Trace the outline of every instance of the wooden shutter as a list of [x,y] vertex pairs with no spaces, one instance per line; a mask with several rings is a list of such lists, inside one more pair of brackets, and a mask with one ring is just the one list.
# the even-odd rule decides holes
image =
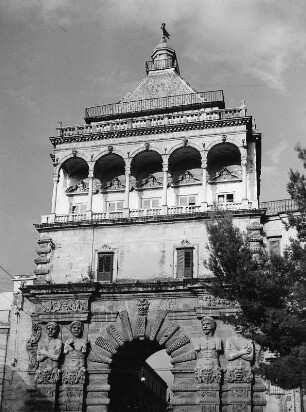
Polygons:
[[185,258],[184,260],[185,254],[184,255],[185,250],[183,249],[177,249],[177,278],[181,278],[180,279],[184,277],[184,268]]
[[183,248],[181,249],[177,249],[177,278],[181,279],[184,278],[192,278],[193,274],[193,248]]
[[185,263],[184,272],[184,278],[192,278],[193,260],[193,249],[185,249],[184,252]]
[[100,255],[99,253],[98,266],[98,273],[97,280],[100,281],[112,281],[113,267],[113,253],[101,253]]

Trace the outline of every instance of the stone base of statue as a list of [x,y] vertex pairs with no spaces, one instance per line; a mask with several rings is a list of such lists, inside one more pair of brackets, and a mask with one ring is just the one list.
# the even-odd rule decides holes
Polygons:
[[33,410],[36,412],[53,412],[57,411],[58,386],[58,382],[60,377],[60,370],[53,371],[49,370],[37,370],[35,377],[36,389],[35,403]]
[[200,406],[199,411],[204,412],[218,412],[221,410],[220,393],[220,386],[222,375],[221,368],[217,366],[213,368],[206,368],[199,364],[195,371],[195,377],[199,385],[199,389],[197,397],[197,402]]
[[218,412],[221,410],[220,407],[220,384],[218,383],[213,383],[209,384],[201,384],[199,392],[197,397],[197,401],[199,402],[200,407],[199,411],[204,412]]
[[62,384],[60,388],[59,401],[59,411],[84,411],[84,389],[86,373],[85,368],[82,368],[78,371],[68,371],[64,370],[62,374]]
[[225,374],[225,378],[227,382],[227,412],[252,412],[252,386],[253,376],[251,370],[233,369],[228,369]]

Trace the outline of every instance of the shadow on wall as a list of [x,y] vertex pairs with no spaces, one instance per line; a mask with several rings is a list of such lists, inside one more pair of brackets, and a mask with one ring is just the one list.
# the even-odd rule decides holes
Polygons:
[[3,389],[2,403],[0,407],[1,412],[33,412],[39,409],[45,412],[51,411],[54,407],[52,403],[48,401],[46,397],[41,394],[35,387],[29,387],[28,383],[24,380],[18,371],[6,365]]

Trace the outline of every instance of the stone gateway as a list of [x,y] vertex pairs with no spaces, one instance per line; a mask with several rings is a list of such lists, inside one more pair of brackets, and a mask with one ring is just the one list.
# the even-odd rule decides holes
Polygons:
[[[66,127],[59,123],[56,136],[50,138],[54,151],[51,157],[54,166],[51,212],[35,225],[39,235],[35,272],[33,276],[15,279],[15,291],[18,310],[11,320],[11,330],[18,330],[17,335],[9,334],[8,344],[18,362],[8,356],[2,404],[2,411],[42,412],[55,411],[111,412],[138,410],[142,412],[244,412],[272,412],[267,407],[269,385],[256,375],[254,366],[259,362],[260,349],[229,325],[221,321],[223,315],[235,314],[239,309],[237,303],[211,296],[207,291],[211,276],[204,263],[208,256],[206,223],[213,213],[231,211],[234,223],[248,234],[254,254],[266,240],[262,234],[276,233],[278,229],[272,229],[265,210],[259,207],[261,155],[261,136],[247,112],[245,101],[233,108],[226,108],[223,91],[197,92],[181,77],[176,52],[167,42],[167,31],[163,25],[163,36],[146,64],[146,77],[116,104],[86,108],[84,125]],[[169,388],[171,396],[167,403],[167,385],[145,360],[161,350],[169,357],[173,382]]]

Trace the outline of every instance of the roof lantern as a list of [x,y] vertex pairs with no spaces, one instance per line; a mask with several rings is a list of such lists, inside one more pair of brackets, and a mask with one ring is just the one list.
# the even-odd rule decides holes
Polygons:
[[174,69],[179,75],[179,68],[177,59],[176,54],[174,49],[168,45],[167,40],[171,37],[165,27],[165,23],[163,23],[161,27],[163,35],[159,43],[154,50],[151,55],[152,60],[146,62],[146,69],[147,75],[151,71],[170,69]]

